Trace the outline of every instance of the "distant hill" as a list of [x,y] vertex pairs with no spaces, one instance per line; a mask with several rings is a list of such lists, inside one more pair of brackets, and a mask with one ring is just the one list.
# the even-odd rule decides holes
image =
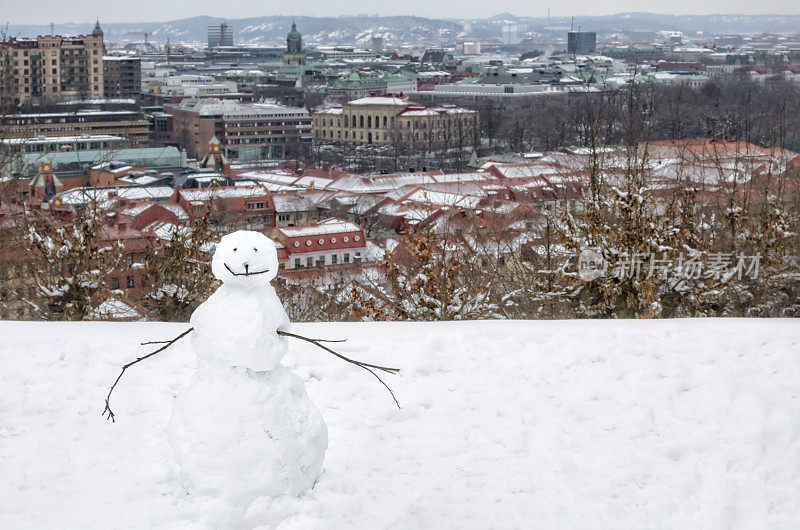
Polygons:
[[[623,13],[604,16],[555,17],[519,17],[509,13],[502,13],[489,18],[466,20],[445,20],[406,16],[378,17],[374,16],[310,17],[267,16],[227,20],[233,24],[236,42],[244,44],[282,44],[294,19],[306,43],[315,45],[334,44],[368,44],[372,36],[382,36],[388,41],[415,44],[433,44],[458,37],[499,38],[504,24],[528,24],[533,31],[547,33],[550,27],[562,31],[573,23],[575,28],[602,33],[624,32],[635,30],[678,30],[691,35],[699,31],[709,34],[734,33],[800,33],[800,15],[667,15],[648,13]],[[163,43],[168,38],[174,42],[206,42],[206,24],[226,20],[207,16],[189,18],[164,22],[140,23],[101,23],[108,41],[142,41],[142,36],[130,32],[147,32],[153,34],[150,40]],[[8,36],[29,37],[50,33],[50,25],[9,25]],[[92,30],[93,20],[83,23],[55,24],[54,31],[58,34],[84,34]]]
[[[106,39],[112,41],[141,41],[143,37],[129,32],[145,32],[152,33],[150,40],[154,42],[164,42],[168,38],[173,42],[205,42],[207,37],[207,24],[226,21],[233,24],[236,44],[283,44],[294,19],[299,30],[302,34],[306,44],[368,44],[373,36],[380,36],[392,41],[406,41],[410,43],[448,41],[457,36],[461,30],[461,23],[409,16],[376,17],[358,16],[336,17],[301,17],[271,16],[236,19],[223,19],[205,16],[163,22],[143,23],[101,23]],[[8,36],[28,37],[50,33],[50,25],[27,26],[15,25],[9,27]],[[55,24],[54,29],[55,34],[84,34],[92,30],[93,22],[84,24]]]

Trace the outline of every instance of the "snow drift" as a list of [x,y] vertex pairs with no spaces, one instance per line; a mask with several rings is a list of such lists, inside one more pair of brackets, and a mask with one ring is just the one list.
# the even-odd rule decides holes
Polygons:
[[[314,488],[299,498],[258,498],[247,513],[246,526],[285,529],[328,528],[793,528],[800,526],[800,326],[789,320],[682,320],[674,321],[473,322],[294,325],[296,332],[322,338],[348,338],[341,352],[365,361],[402,366],[402,377],[388,378],[403,408],[399,412],[383,387],[368,374],[305,343],[292,343],[284,363],[301,377],[328,424],[330,442],[322,474]],[[185,324],[51,323],[0,322],[0,528],[197,527],[212,521],[224,500],[199,502],[187,494],[165,435],[173,400],[191,380],[193,359],[187,340],[128,371],[113,396],[117,424],[102,419],[103,399],[121,364],[151,350],[138,342],[173,338],[186,328]]]

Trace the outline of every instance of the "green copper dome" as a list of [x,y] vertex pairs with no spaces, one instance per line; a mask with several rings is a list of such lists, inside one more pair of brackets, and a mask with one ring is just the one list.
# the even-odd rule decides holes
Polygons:
[[300,53],[302,48],[302,35],[297,31],[295,22],[293,22],[290,32],[287,35],[287,53]]

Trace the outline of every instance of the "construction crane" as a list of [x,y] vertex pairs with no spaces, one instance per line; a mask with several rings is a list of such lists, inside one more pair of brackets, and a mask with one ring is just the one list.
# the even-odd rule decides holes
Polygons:
[[148,37],[152,36],[154,34],[151,32],[143,32],[129,31],[128,34],[143,35],[144,39],[145,49],[147,49],[148,45]]

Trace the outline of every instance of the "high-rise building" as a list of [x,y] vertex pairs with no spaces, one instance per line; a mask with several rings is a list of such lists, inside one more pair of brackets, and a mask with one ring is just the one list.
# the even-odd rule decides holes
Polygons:
[[384,48],[384,38],[379,36],[375,36],[371,38],[371,51],[375,53],[379,53],[383,52]]
[[568,34],[568,53],[573,54],[588,54],[595,53],[596,49],[596,33],[592,32],[570,31]]
[[35,39],[19,39],[13,38],[0,42],[0,99],[6,99],[9,103],[16,104],[49,100],[101,99],[104,95],[103,46],[103,31],[97,22],[91,34],[72,37],[56,35],[39,36]]
[[212,48],[220,46],[233,46],[233,25],[227,22],[216,24],[208,24],[208,47]]
[[515,45],[520,43],[524,38],[524,34],[529,30],[529,26],[520,24],[507,24],[503,26],[502,33],[502,40],[504,45]]
[[105,98],[115,99],[130,98],[134,98],[141,94],[141,61],[139,57],[121,56],[104,56],[103,61],[104,81],[105,89],[104,87]]

